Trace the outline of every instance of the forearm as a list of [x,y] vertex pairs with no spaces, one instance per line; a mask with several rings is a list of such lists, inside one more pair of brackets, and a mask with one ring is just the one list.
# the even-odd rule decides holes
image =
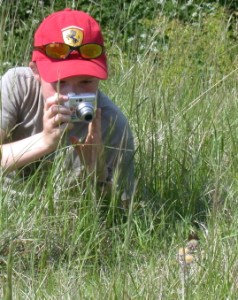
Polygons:
[[22,140],[7,144],[3,144],[1,147],[2,157],[1,162],[1,166],[8,172],[12,171],[30,163],[31,163],[50,153],[55,150],[50,146],[45,143],[43,132],[38,134],[34,135]]

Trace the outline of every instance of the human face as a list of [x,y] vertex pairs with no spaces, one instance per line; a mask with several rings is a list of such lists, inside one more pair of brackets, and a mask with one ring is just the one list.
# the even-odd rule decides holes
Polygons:
[[42,77],[40,78],[41,86],[41,91],[44,99],[46,99],[52,96],[56,93],[59,93],[63,95],[67,95],[69,93],[77,93],[75,94],[84,93],[96,93],[99,83],[99,79],[94,77],[86,76],[76,76],[74,77],[66,78],[56,82],[50,83],[45,81]]

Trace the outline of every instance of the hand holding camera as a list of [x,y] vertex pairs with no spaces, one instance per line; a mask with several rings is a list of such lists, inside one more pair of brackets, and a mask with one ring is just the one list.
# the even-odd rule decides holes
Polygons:
[[62,95],[55,93],[54,95],[47,98],[44,103],[43,126],[43,131],[42,131],[45,143],[47,145],[51,147],[53,152],[57,146],[64,132],[72,129],[73,125],[71,121],[71,113],[70,109],[64,106],[64,102],[68,101],[67,96]]

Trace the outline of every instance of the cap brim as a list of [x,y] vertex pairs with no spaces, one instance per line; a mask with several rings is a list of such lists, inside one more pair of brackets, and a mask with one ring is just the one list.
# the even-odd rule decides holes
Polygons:
[[105,55],[103,55],[96,59],[87,60],[83,59],[78,59],[54,60],[48,59],[35,61],[36,62],[40,76],[47,82],[55,82],[62,79],[75,76],[90,76],[98,78],[102,80],[106,80],[108,76],[106,59]]

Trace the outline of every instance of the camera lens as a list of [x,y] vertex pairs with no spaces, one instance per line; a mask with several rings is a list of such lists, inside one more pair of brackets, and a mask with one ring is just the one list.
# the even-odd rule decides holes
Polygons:
[[77,106],[76,113],[77,117],[82,120],[86,122],[91,122],[94,116],[94,108],[92,104],[91,103],[83,102]]
[[93,117],[92,114],[87,114],[84,116],[84,120],[88,122],[92,121]]

